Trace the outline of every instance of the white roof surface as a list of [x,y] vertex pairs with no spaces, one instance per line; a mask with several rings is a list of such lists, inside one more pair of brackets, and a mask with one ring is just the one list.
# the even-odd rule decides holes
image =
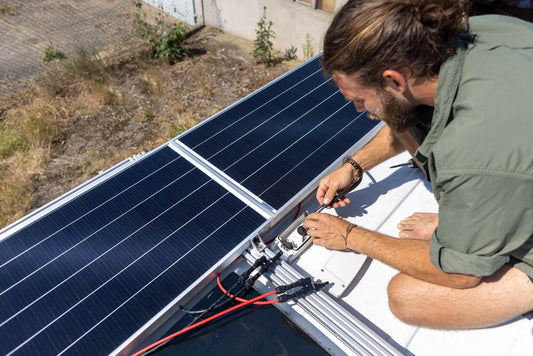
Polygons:
[[[318,246],[311,246],[292,266],[299,270],[308,273],[316,279],[335,281],[335,287],[329,291],[339,297],[376,327],[402,347],[416,355],[533,355],[533,320],[528,320],[522,317],[498,327],[465,331],[443,331],[414,327],[399,321],[389,310],[386,290],[389,280],[398,272],[376,260],[371,260],[365,256],[347,252],[331,251]],[[398,236],[396,225],[399,221],[415,212],[438,212],[438,206],[432,194],[431,187],[420,170],[406,167],[390,169],[392,165],[406,162],[411,157],[406,153],[391,159],[368,172],[359,187],[349,195],[352,202],[347,208],[326,210],[324,212],[338,215],[366,228],[392,236]],[[360,273],[356,275],[359,266],[363,266]]]

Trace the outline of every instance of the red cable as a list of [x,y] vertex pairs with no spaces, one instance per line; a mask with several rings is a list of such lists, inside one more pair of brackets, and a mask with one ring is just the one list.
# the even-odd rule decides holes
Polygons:
[[[232,299],[233,295],[228,293],[227,291],[222,284],[221,280],[220,279],[220,274],[218,274],[217,277],[217,283],[221,291]],[[269,300],[265,301],[258,301],[253,303],[253,305],[269,305],[274,303],[278,301],[276,300]],[[234,299],[240,302],[244,302],[248,301],[248,299],[240,298],[241,297],[237,297]]]
[[302,202],[300,202],[298,206],[298,208],[296,213],[292,221],[295,221],[299,216],[300,211],[302,206]]
[[[273,291],[267,293],[232,307],[216,314],[208,318],[203,320],[183,329],[164,338],[152,344],[133,354],[132,356],[139,356],[148,351],[159,345],[180,335],[195,328],[205,324],[219,317],[229,313],[232,311],[253,303],[276,293],[274,289]],[[278,302],[277,298],[274,302]]]
[[[234,298],[241,303],[201,321],[183,329],[160,340],[152,344],[133,354],[132,356],[139,356],[159,345],[180,335],[195,328],[205,324],[211,321],[232,311],[250,304],[257,305],[268,305],[273,304],[279,301],[279,299],[264,301],[260,301],[260,300],[276,293],[276,291],[274,290],[270,292],[249,300],[238,297]],[[227,293],[227,290],[222,285],[220,278],[220,273],[217,276],[217,283],[222,292],[231,298],[233,295]],[[302,206],[302,202],[300,202],[295,215],[292,221],[295,221],[298,217]],[[269,245],[275,238],[265,244]],[[234,262],[242,256],[238,256],[233,262]]]

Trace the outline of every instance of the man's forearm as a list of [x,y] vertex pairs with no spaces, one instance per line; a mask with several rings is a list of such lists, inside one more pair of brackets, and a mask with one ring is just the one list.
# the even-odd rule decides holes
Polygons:
[[352,158],[359,164],[364,171],[369,170],[380,163],[406,150],[406,148],[398,136],[392,133],[388,126],[384,126],[376,135],[373,139],[368,142],[364,147],[354,154]]
[[347,240],[349,248],[378,260],[412,277],[432,283],[454,288],[470,288],[476,286],[480,281],[479,277],[444,272],[437,268],[431,263],[429,255],[430,241],[410,239],[399,239],[388,236],[359,227],[355,227],[350,233]]

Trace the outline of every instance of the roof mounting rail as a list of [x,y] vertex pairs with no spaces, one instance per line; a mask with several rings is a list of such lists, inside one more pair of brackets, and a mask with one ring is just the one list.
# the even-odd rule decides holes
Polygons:
[[[334,354],[343,354],[347,352],[351,354],[372,356],[379,355],[404,355],[404,353],[374,330],[364,321],[359,319],[343,307],[339,302],[324,291],[320,291],[311,295],[299,299],[290,305],[286,303],[276,303],[275,306],[290,317],[290,319],[304,329],[314,327],[319,324],[319,334],[324,335],[324,340],[317,340],[324,347]],[[267,276],[274,286],[292,283],[304,277],[285,261],[280,261]],[[252,263],[263,255],[270,259],[276,254],[268,248],[259,253],[256,249],[248,249],[243,254],[248,263]],[[253,286],[262,293],[272,287],[259,283],[261,279]],[[324,341],[330,339],[334,345],[325,345]],[[311,335],[317,335],[318,333],[307,333]],[[332,347],[336,345],[337,353]]]

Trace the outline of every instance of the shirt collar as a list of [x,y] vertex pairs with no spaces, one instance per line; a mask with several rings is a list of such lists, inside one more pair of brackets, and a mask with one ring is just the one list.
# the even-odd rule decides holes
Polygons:
[[455,55],[444,61],[439,71],[438,84],[435,99],[431,128],[428,134],[419,148],[416,155],[421,161],[425,161],[430,154],[434,146],[441,136],[446,126],[450,120],[452,107],[458,88],[463,68],[465,53],[464,47],[458,47]]

